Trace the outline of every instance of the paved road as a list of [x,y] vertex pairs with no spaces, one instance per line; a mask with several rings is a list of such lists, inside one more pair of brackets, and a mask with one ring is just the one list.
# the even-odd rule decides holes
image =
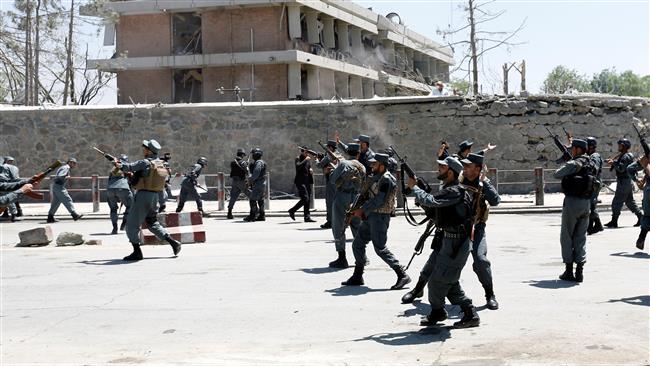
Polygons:
[[[650,291],[649,286],[649,255],[634,248],[637,230],[631,227],[635,220],[627,210],[621,220],[626,227],[589,237],[585,282],[577,285],[556,280],[562,269],[559,242],[559,215],[496,215],[490,219],[487,233],[500,311],[479,309],[482,323],[480,328],[457,330],[448,327],[458,318],[458,309],[449,307],[451,318],[441,327],[421,329],[419,319],[430,310],[426,301],[404,306],[399,300],[405,291],[389,291],[395,274],[371,251],[365,287],[343,288],[339,285],[353,270],[331,271],[325,265],[335,257],[330,231],[318,230],[318,226],[275,217],[264,223],[249,224],[212,218],[206,220],[208,243],[184,246],[179,258],[172,258],[169,246],[144,247],[145,260],[127,265],[119,259],[131,251],[124,235],[106,236],[111,224],[100,220],[54,223],[54,232],[75,231],[105,242],[102,246],[15,248],[17,232],[41,224],[34,221],[0,225],[1,285],[1,364],[221,364],[236,365],[379,364],[393,365],[442,364],[502,365],[519,364],[648,364]],[[419,232],[400,219],[391,223],[388,246],[406,263]],[[482,290],[469,264],[463,273],[462,284],[478,305],[484,305]],[[418,257],[409,273],[415,278],[425,255]]]

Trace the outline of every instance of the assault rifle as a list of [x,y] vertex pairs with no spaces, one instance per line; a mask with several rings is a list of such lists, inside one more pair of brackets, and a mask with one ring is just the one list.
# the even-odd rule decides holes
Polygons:
[[[388,146],[388,151],[392,152],[399,162],[401,171],[405,173],[410,178],[416,179],[418,188],[419,187],[428,193],[432,190],[429,184],[421,178],[416,176],[414,171],[407,162],[407,156],[401,157],[397,152],[393,145]],[[406,187],[404,173],[402,176],[402,191],[405,195],[410,193],[410,188]]]
[[350,207],[346,212],[345,219],[346,227],[350,225],[352,218],[357,210],[361,209],[363,206],[370,198],[369,192],[370,192],[370,184],[362,184],[362,191],[358,194]]
[[315,152],[317,151],[312,150],[305,146],[297,145],[299,149],[304,151],[308,154],[307,155],[315,157],[319,159],[320,160],[324,158],[324,154],[320,153]]
[[644,136],[641,133],[633,121],[633,127],[635,130],[638,136],[645,155],[646,157],[650,157],[650,148],[647,143]]
[[429,220],[426,228],[424,232],[420,237],[414,249],[414,251],[405,269],[407,271],[410,265],[415,257],[416,256],[421,254],[423,250],[425,243],[427,239],[435,229],[435,223],[433,220]]
[[104,152],[97,148],[96,146],[91,147],[99,153],[103,155],[108,161],[113,162],[117,159],[117,158],[109,154]]
[[333,152],[325,145],[319,139],[318,143],[328,156],[329,157],[331,161],[333,166],[334,166],[334,161],[339,161],[344,160],[343,156],[335,153]]
[[548,131],[550,136],[553,140],[557,148],[561,151],[562,155],[562,156],[554,161],[558,164],[568,161],[572,159],[572,157],[568,149],[559,139],[558,135],[553,134],[545,125],[546,130]]
[[[35,185],[39,183],[49,174],[53,171],[58,168],[63,164],[60,160],[56,160],[51,164],[42,172],[38,173],[30,178],[26,183]],[[32,191],[24,194],[32,199],[41,200],[44,198],[43,194],[36,192]]]

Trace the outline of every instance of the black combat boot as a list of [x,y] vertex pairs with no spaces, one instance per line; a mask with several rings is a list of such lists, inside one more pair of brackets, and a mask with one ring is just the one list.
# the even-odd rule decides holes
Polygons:
[[117,224],[115,223],[113,223],[113,229],[112,227],[111,235],[116,235],[118,232]]
[[497,310],[499,307],[499,305],[494,294],[494,292],[492,288],[486,288],[485,291],[486,303],[486,307],[491,310]]
[[250,211],[248,216],[243,219],[243,221],[250,222],[254,222],[257,215],[258,210],[257,205],[257,201],[253,200],[249,200]]
[[255,219],[254,221],[265,221],[265,216],[264,201],[263,199],[256,202],[259,208],[259,214]]
[[291,208],[290,210],[288,210],[289,217],[294,221],[295,221],[295,210],[294,212]]
[[23,212],[19,202],[15,202],[16,212],[17,212],[16,215],[18,217],[23,217]]
[[448,315],[445,309],[443,308],[438,308],[436,309],[432,308],[430,314],[427,315],[420,323],[420,325],[425,326],[432,326],[439,322],[443,321],[447,319]]
[[363,274],[364,270],[364,266],[355,266],[355,268],[352,276],[347,280],[341,283],[341,285],[346,286],[360,286],[364,285]]
[[649,230],[641,229],[639,236],[636,243],[636,247],[641,250],[643,250],[645,241],[648,231]]
[[47,220],[46,222],[49,223],[54,223],[60,221],[53,218],[55,217],[52,215],[48,215]]
[[423,296],[423,290],[428,280],[419,276],[418,281],[413,289],[405,294],[402,298],[401,301],[405,304],[414,302],[415,298],[419,298]]
[[619,217],[612,217],[611,221],[605,224],[605,227],[610,228],[618,228],[618,222],[617,224],[618,218]]
[[135,261],[142,260],[143,256],[139,244],[132,244],[133,248],[133,253],[123,258],[124,261]]
[[344,269],[349,267],[349,265],[346,256],[346,251],[344,250],[342,251],[337,251],[338,255],[338,258],[334,261],[329,263],[329,267],[332,268],[339,268]]
[[584,263],[577,263],[576,266],[575,273],[574,277],[576,282],[583,282],[583,269]]
[[84,216],[76,213],[72,213],[71,215],[74,221],[77,221],[83,217]]
[[397,276],[397,280],[395,284],[391,288],[391,290],[396,290],[401,289],[409,283],[411,282],[411,278],[407,274],[402,266],[397,266],[399,267],[394,268],[394,270]]
[[593,234],[603,231],[604,231],[603,225],[602,224],[600,218],[595,218],[594,220],[594,224],[593,228],[592,233]]
[[177,213],[181,212],[182,211],[184,207],[184,203],[180,203],[180,201],[175,211]]
[[200,209],[197,210],[201,213],[202,218],[203,217],[208,217],[208,214],[205,213],[201,207]]
[[181,242],[178,241],[174,239],[168,234],[163,238],[171,245],[171,246],[173,250],[173,253],[176,257],[181,250]]
[[453,324],[455,328],[463,328],[478,327],[480,323],[480,319],[478,315],[474,306],[470,305],[461,307],[464,314],[460,321]]
[[122,231],[124,231],[127,223],[127,215],[125,215],[127,214],[123,215],[122,224],[121,222],[120,229]]
[[320,225],[320,228],[323,229],[331,229],[331,225],[330,221],[326,221],[324,224]]
[[637,215],[637,221],[634,226],[635,227],[640,227],[641,223],[642,215]]
[[232,213],[232,209],[229,208],[228,211],[227,215],[227,219],[232,219],[234,218]]
[[573,264],[571,263],[565,263],[565,271],[558,277],[562,280],[567,281],[574,281],[576,280],[573,274]]
[[589,218],[589,222],[587,231],[587,235],[589,235],[593,234],[594,223],[593,219]]

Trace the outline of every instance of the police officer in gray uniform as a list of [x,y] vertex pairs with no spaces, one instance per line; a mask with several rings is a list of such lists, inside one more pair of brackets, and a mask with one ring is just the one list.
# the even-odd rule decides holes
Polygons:
[[22,179],[17,181],[11,182],[0,182],[0,209],[5,207],[22,199],[25,194],[32,192],[33,188],[34,188],[32,184],[30,184],[28,179]]
[[71,169],[74,169],[77,165],[77,160],[74,158],[69,158],[67,163],[58,168],[55,174],[52,190],[51,206],[48,214],[47,223],[53,223],[59,220],[54,220],[54,216],[60,205],[63,204],[75,221],[79,220],[84,215],[79,215],[76,211],[72,200],[65,186],[68,177]]
[[[323,229],[330,229],[332,226],[332,207],[336,190],[336,186],[330,178],[331,172],[333,171],[332,162],[329,155],[325,154],[322,159],[320,159],[316,162],[316,166],[323,170],[323,174],[325,178],[325,190],[326,212],[326,222],[319,226]],[[337,144],[335,140],[328,140],[326,148],[332,152],[337,152]]]
[[441,190],[434,194],[429,194],[417,186],[417,179],[409,178],[408,187],[413,190],[416,202],[423,207],[437,210],[435,217],[437,227],[440,232],[436,246],[430,258],[433,264],[428,282],[428,294],[431,307],[431,312],[422,323],[422,325],[433,325],[446,319],[448,315],[444,308],[445,296],[449,299],[452,305],[460,305],[464,315],[459,322],[454,323],[454,327],[459,328],[475,327],[480,324],[480,320],[470,298],[466,296],[459,282],[460,276],[470,252],[470,237],[472,221],[473,196],[467,189],[460,185],[458,179],[463,166],[456,158],[450,156],[438,162],[438,179],[442,181],[443,185]]
[[200,196],[196,189],[197,181],[203,169],[207,164],[207,159],[201,156],[185,175],[181,183],[181,188],[179,196],[179,202],[175,212],[181,212],[188,198],[188,196],[196,202],[197,209],[201,214],[205,216],[203,209],[201,197]]
[[628,166],[627,170],[630,176],[636,176],[637,172],[642,171],[644,172],[644,177],[642,182],[643,192],[642,204],[643,214],[641,221],[639,236],[636,243],[636,247],[641,250],[643,250],[648,231],[650,231],[650,165],[649,167],[650,159],[646,156],[644,156]]
[[[588,235],[594,234],[604,230],[597,209],[598,197],[601,190],[596,190],[593,195],[590,202],[590,211],[589,224],[587,232]],[[587,137],[586,142],[587,140],[588,149],[587,153],[595,166],[598,168],[597,177],[598,181],[602,183],[602,170],[603,160],[600,154],[596,151],[597,145],[597,141],[595,137]]]
[[378,256],[394,270],[397,276],[397,282],[390,288],[394,290],[402,288],[412,281],[399,262],[386,246],[388,228],[390,221],[390,215],[395,206],[395,198],[397,187],[396,180],[387,169],[389,161],[388,155],[378,153],[368,160],[373,170],[373,175],[364,185],[362,189],[367,190],[368,199],[361,208],[354,212],[354,215],[363,219],[352,245],[355,261],[355,267],[353,275],[341,284],[347,286],[359,286],[364,284],[363,277],[364,267],[366,263],[366,244],[371,241]]
[[[120,169],[114,168],[109,174],[106,193],[107,193],[107,200],[110,210],[110,217],[112,225],[112,230],[111,234],[115,235],[118,231],[118,204],[121,203],[125,206],[122,223],[119,230],[124,230],[126,224],[129,211],[133,201],[133,195],[127,177]],[[119,159],[122,163],[128,163],[128,155],[121,155]]]
[[[583,268],[586,261],[586,234],[589,222],[591,199],[594,189],[600,188],[596,182],[597,168],[586,152],[588,147],[586,141],[574,138],[571,143],[571,153],[572,159],[555,171],[554,177],[561,180],[562,189],[565,196],[562,212],[561,237],[562,258],[565,265],[565,271],[560,276],[561,280],[583,282]],[[575,276],[573,272],[573,263],[576,263]]]
[[136,182],[133,187],[136,191],[133,204],[128,215],[126,229],[127,236],[133,247],[133,252],[124,258],[125,261],[135,261],[144,259],[140,248],[140,230],[142,223],[146,222],[149,230],[158,238],[167,241],[171,246],[175,256],[181,251],[181,243],[172,238],[157,220],[158,194],[164,187],[167,171],[164,166],[162,160],[158,159],[158,153],[161,147],[157,140],[143,140],[142,145],[144,159],[129,163],[124,163],[118,160],[114,162],[115,166],[125,172],[133,172]]
[[[370,147],[370,137],[366,135],[359,135],[357,139],[354,140],[354,142],[359,144],[359,154],[358,161],[366,167],[366,172],[369,176],[372,172],[371,164],[369,161],[375,154]],[[336,139],[339,148],[346,152],[347,149],[347,145],[340,141],[340,139],[337,134]]]
[[[0,181],[9,182],[14,182],[20,179],[19,175],[19,171],[18,167],[14,165],[15,159],[10,156],[6,156],[0,170]],[[5,211],[1,217],[10,217],[12,222],[16,221],[18,217],[22,216],[22,210],[21,210],[18,202],[15,202],[8,205],[7,206]]]
[[243,149],[238,149],[234,160],[230,164],[230,173],[231,183],[230,198],[228,208],[227,219],[233,219],[232,210],[241,193],[248,197],[250,196],[250,191],[246,185],[246,179],[248,175],[248,163],[243,159],[247,156]]
[[[346,152],[350,158],[346,160],[341,159],[336,168],[332,171],[329,179],[336,189],[332,205],[332,231],[336,249],[338,256],[336,260],[329,263],[329,268],[339,268],[343,269],[349,266],[346,255],[346,213],[352,203],[361,190],[361,186],[366,176],[365,168],[357,159],[359,152],[359,145],[355,143],[347,144]],[[357,230],[357,219],[350,222],[353,231]]]
[[633,184],[632,179],[628,173],[627,167],[635,161],[633,154],[628,151],[631,147],[631,143],[628,139],[624,138],[618,141],[618,147],[619,155],[617,159],[607,159],[606,163],[610,166],[610,170],[615,170],[617,179],[616,191],[611,204],[612,214],[612,220],[604,225],[609,228],[618,228],[618,220],[624,203],[637,217],[638,221],[634,226],[640,226],[641,219],[643,214],[635,202],[633,194]]
[[254,161],[249,165],[250,177],[247,179],[251,188],[251,193],[249,197],[250,211],[249,215],[243,220],[248,222],[257,221],[265,221],[264,197],[266,190],[266,183],[265,179],[266,171],[266,163],[262,160],[263,152],[260,148],[255,148],[251,150],[251,156]]

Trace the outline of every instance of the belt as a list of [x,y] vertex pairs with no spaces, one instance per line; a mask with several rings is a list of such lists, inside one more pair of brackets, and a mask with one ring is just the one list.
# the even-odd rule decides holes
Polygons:
[[463,239],[467,237],[467,234],[463,232],[455,233],[450,232],[446,231],[443,231],[444,235],[445,238],[456,239]]
[[138,191],[139,192],[141,191],[145,192],[149,192],[156,193],[163,192],[161,191],[156,191],[150,190],[140,189],[136,191]]

